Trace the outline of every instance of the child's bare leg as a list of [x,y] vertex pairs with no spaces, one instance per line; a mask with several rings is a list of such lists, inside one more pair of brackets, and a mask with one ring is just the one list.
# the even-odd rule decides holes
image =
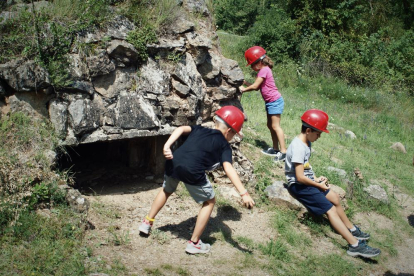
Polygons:
[[356,244],[358,241],[352,234],[342,220],[339,215],[335,206],[331,206],[333,207],[326,213],[330,222],[332,226],[348,243],[349,244]]
[[[271,133],[272,140],[274,149],[279,149],[282,153],[286,153],[286,148],[283,129],[280,127],[281,116],[280,114],[276,115],[271,115],[267,114],[267,125]],[[279,147],[280,144],[280,148]]]
[[352,229],[354,226],[349,220],[345,213],[343,208],[340,202],[340,199],[338,194],[332,191],[330,191],[326,196],[327,199],[336,207],[336,211],[340,218],[348,229]]
[[[148,217],[152,219],[155,218],[155,217],[165,204],[168,198],[171,194],[172,193],[167,193],[163,188],[157,195],[151,207]],[[145,220],[147,220],[146,218]]]
[[197,243],[205,229],[206,226],[209,220],[214,207],[216,201],[215,198],[213,198],[203,203],[203,205],[198,215],[196,223],[191,239],[192,242]]

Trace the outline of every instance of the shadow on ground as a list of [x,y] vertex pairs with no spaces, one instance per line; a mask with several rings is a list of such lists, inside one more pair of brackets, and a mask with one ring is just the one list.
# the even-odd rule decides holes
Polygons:
[[[206,229],[203,234],[202,240],[207,243],[213,244],[216,242],[217,238],[212,234],[221,232],[223,237],[226,242],[230,244],[235,248],[243,252],[248,253],[252,253],[252,251],[248,249],[242,247],[237,241],[233,239],[232,234],[232,229],[227,225],[224,222],[229,220],[234,221],[238,221],[241,219],[241,215],[239,211],[235,208],[229,205],[227,205],[218,207],[216,217],[211,217],[207,225]],[[168,231],[179,238],[187,240],[191,240],[192,231],[195,225],[197,217],[192,217],[178,224],[170,224],[157,228],[158,230],[163,231]]]

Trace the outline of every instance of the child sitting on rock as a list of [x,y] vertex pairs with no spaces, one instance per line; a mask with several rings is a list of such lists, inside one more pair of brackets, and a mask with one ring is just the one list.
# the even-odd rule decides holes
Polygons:
[[366,240],[370,239],[370,235],[361,231],[358,227],[352,224],[346,215],[340,202],[340,198],[335,192],[331,191],[326,177],[322,176],[316,177],[309,162],[311,151],[311,143],[320,138],[322,132],[330,133],[327,129],[328,121],[328,116],[325,112],[316,109],[312,109],[305,112],[302,117],[302,129],[300,134],[294,138],[287,150],[285,165],[285,174],[287,179],[289,193],[300,202],[312,213],[316,215],[321,215],[326,214],[332,226],[348,243],[348,247],[347,254],[353,256],[374,257],[380,254],[380,250],[367,245]]

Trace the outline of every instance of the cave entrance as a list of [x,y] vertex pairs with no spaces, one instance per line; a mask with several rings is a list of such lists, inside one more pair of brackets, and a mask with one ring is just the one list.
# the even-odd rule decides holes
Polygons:
[[75,188],[86,194],[103,194],[130,193],[153,186],[155,182],[159,183],[163,176],[165,161],[162,149],[169,136],[155,136],[151,137],[140,137],[131,139],[119,140],[81,144],[77,146],[66,146],[65,153],[60,155],[58,163],[61,170],[69,170],[75,181]]

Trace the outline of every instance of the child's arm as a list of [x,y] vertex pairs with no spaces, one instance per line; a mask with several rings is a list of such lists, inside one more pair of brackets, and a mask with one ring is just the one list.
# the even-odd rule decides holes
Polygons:
[[174,130],[167,141],[164,145],[163,149],[163,153],[166,159],[173,159],[173,155],[170,146],[182,135],[188,135],[191,131],[191,127],[189,126],[180,126]]
[[248,208],[252,208],[255,204],[255,203],[241,182],[239,177],[237,173],[231,163],[227,162],[223,162],[223,166],[224,170],[231,181],[241,195],[243,202]]
[[239,88],[242,93],[245,92],[250,91],[257,90],[259,89],[261,85],[264,80],[263,78],[259,77],[258,76],[253,84],[251,84],[245,81],[244,84],[249,86],[246,87],[242,86],[239,87]]
[[294,163],[295,167],[296,180],[302,184],[316,187],[324,191],[328,190],[330,188],[329,185],[326,184],[327,179],[325,178],[320,178],[317,180],[323,180],[320,182],[316,182],[312,180],[305,176],[304,171],[304,164],[298,163]]

